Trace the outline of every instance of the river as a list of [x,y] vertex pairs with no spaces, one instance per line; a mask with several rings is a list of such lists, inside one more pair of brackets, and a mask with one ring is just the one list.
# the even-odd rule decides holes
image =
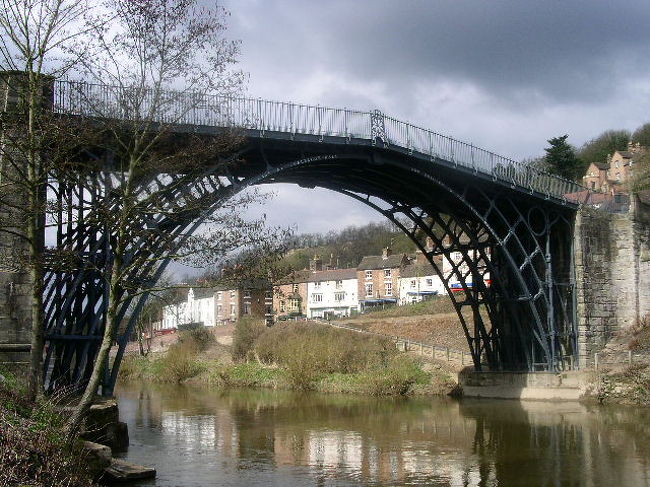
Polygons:
[[209,388],[132,383],[118,387],[121,419],[129,424],[130,448],[123,456],[130,461],[156,467],[157,479],[128,485],[148,486],[281,486],[450,486],[457,487],[528,486],[650,486],[650,411],[644,409],[586,406],[576,403],[560,403],[432,398],[378,398],[294,393],[264,390],[217,390]]

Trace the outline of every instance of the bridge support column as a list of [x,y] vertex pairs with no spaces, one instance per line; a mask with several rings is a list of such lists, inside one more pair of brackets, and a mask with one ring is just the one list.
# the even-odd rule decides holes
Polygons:
[[24,186],[20,184],[21,177],[16,174],[24,159],[21,153],[15,149],[16,140],[20,140],[21,130],[21,123],[15,118],[16,108],[21,103],[20,88],[24,82],[25,73],[16,72],[0,72],[0,114],[2,121],[0,128],[0,365],[28,366],[31,339],[31,291],[32,287],[29,271],[24,257],[28,254],[28,243],[21,237],[25,231],[25,215],[21,208],[27,207],[27,196]]
[[594,354],[602,349],[616,333],[630,328],[650,313],[650,205],[645,204],[632,195],[630,210],[626,213],[610,213],[586,207],[581,209],[577,214],[575,232],[575,255],[577,299],[579,367],[593,367]]

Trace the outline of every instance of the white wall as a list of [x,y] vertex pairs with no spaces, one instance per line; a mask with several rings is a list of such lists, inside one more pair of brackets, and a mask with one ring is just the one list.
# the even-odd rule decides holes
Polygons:
[[[341,315],[349,315],[351,310],[358,310],[357,279],[346,279],[338,282],[333,280],[307,283],[307,317],[312,318],[319,318],[324,317],[324,312],[331,312]],[[336,300],[337,293],[343,293],[343,300]],[[322,295],[322,301],[314,300],[315,295]]]
[[179,325],[188,323],[197,322],[203,323],[204,326],[215,326],[216,322],[215,318],[216,306],[214,295],[205,298],[195,299],[193,288],[188,291],[187,301],[170,305],[164,306],[163,311],[162,327],[166,329],[169,328],[178,328]]
[[446,291],[441,280],[438,275],[432,273],[432,275],[413,277],[400,277],[399,282],[399,305],[410,304],[410,303],[422,301],[423,297],[424,296],[417,294],[423,292],[436,292],[439,294],[446,294]]

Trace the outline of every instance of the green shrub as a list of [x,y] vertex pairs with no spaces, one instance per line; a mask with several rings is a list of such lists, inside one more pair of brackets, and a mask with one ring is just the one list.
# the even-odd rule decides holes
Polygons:
[[204,326],[200,326],[186,331],[180,332],[178,340],[181,343],[192,342],[195,347],[200,351],[205,351],[217,341],[211,331]]
[[145,377],[150,367],[150,361],[148,357],[141,356],[141,355],[132,353],[124,356],[120,365],[119,372],[119,378],[123,380],[141,379]]
[[193,341],[187,341],[184,343],[179,342],[170,346],[166,354],[156,361],[156,374],[162,381],[181,382],[197,375],[204,370],[203,364],[197,359],[198,347]]
[[426,372],[422,371],[419,362],[410,357],[402,356],[393,358],[386,366],[375,370],[370,369],[364,374],[366,393],[373,395],[405,395],[411,392],[413,386],[418,383],[425,383],[429,381],[430,377]]
[[263,321],[256,319],[246,317],[241,319],[236,323],[233,338],[233,360],[246,360],[253,349],[255,342],[267,329],[267,328]]
[[300,362],[324,373],[354,373],[369,367],[384,365],[391,356],[397,353],[395,345],[390,339],[370,336],[315,323],[295,322],[297,323],[279,323],[264,332],[255,343],[255,351],[261,361],[287,366],[298,367]]

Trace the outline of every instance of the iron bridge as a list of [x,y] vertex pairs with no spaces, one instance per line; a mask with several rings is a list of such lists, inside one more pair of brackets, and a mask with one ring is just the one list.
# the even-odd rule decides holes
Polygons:
[[[235,126],[244,138],[236,156],[246,161],[229,169],[206,158],[205,165],[190,175],[168,168],[140,183],[143,194],[163,191],[152,205],[149,220],[138,222],[153,230],[145,236],[134,239],[125,259],[141,258],[143,251],[165,261],[141,266],[129,279],[134,282],[154,284],[171,258],[170,237],[179,242],[195,231],[204,219],[232,195],[254,184],[288,183],[334,190],[370,206],[402,229],[422,251],[445,286],[467,338],[475,368],[493,370],[559,371],[576,366],[577,347],[573,236],[574,217],[585,189],[574,183],[460,141],[389,117],[378,111],[367,112],[252,99],[174,93],[173,108],[155,120],[162,126],[171,122],[174,133],[210,137]],[[101,340],[106,314],[107,289],[104,281],[94,268],[111,264],[111,229],[100,226],[91,211],[65,216],[66,203],[82,200],[92,202],[106,196],[115,167],[105,155],[103,166],[94,173],[94,195],[87,185],[60,182],[57,197],[61,202],[56,247],[72,249],[90,264],[71,271],[50,270],[46,277],[46,339],[45,382],[49,390],[87,382]],[[111,117],[128,121],[135,113],[121,101],[121,88],[66,81],[55,81],[53,111],[64,115],[93,117],[98,102],[111,109]],[[103,394],[112,394],[125,346],[148,294],[126,295],[119,317],[128,321],[117,338],[117,355],[106,367],[102,386]],[[436,265],[441,255],[453,269],[447,275]],[[461,282],[462,291],[450,292],[453,281]],[[190,210],[198,200],[205,212]],[[329,212],[313,203],[316,211]]]

